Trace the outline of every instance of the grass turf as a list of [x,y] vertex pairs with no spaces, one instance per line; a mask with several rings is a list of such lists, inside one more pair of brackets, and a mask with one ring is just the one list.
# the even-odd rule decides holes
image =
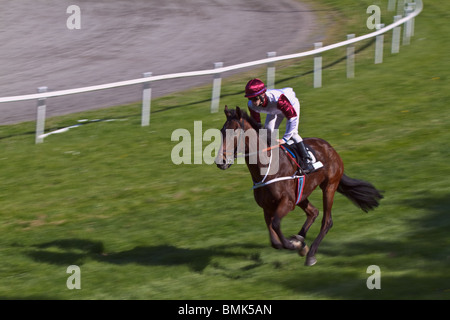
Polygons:
[[[211,165],[173,165],[170,152],[177,143],[170,140],[174,129],[186,128],[193,134],[193,121],[202,121],[203,129],[220,128],[224,121],[223,113],[210,114],[209,109],[210,85],[152,101],[151,127],[140,128],[140,104],[135,104],[48,119],[46,130],[72,125],[79,119],[115,118],[122,121],[91,123],[72,129],[67,133],[49,136],[42,145],[34,145],[34,122],[0,127],[0,234],[0,297],[26,299],[446,299],[450,298],[449,261],[449,168],[448,164],[449,118],[447,111],[449,70],[446,55],[449,49],[448,4],[424,1],[424,11],[416,20],[414,38],[409,46],[402,46],[398,55],[390,54],[390,34],[386,35],[384,63],[373,65],[373,43],[359,43],[356,49],[368,46],[356,56],[356,78],[345,79],[345,61],[335,64],[345,53],[345,48],[323,54],[324,65],[333,64],[323,71],[323,88],[312,89],[312,58],[277,64],[277,87],[293,86],[302,104],[300,131],[301,136],[316,136],[328,140],[342,156],[349,176],[369,181],[386,193],[377,211],[364,214],[340,194],[336,196],[333,213],[334,226],[319,247],[318,264],[310,268],[303,266],[304,260],[294,252],[276,251],[270,247],[262,212],[253,199],[250,177],[245,166],[237,165],[224,172]],[[323,0],[319,17],[325,22],[329,15],[342,21],[342,33],[367,33],[365,10],[372,2]],[[250,77],[266,77],[262,68],[223,80],[221,105],[244,106],[243,87]],[[283,219],[282,227],[286,236],[298,232],[305,218],[299,208]],[[69,290],[66,285],[68,266],[73,264],[81,267],[81,290]],[[369,290],[366,285],[369,265],[378,265],[381,270],[381,290]],[[328,37],[329,43],[345,40],[345,36],[334,29]],[[321,226],[319,219],[310,230],[307,240],[310,244]],[[377,1],[383,7],[382,16],[389,23],[391,13],[386,12],[387,1]],[[310,199],[321,210],[321,194],[317,191]]]

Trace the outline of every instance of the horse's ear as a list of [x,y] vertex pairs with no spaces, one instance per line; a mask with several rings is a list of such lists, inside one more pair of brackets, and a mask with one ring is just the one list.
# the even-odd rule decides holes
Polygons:
[[242,117],[242,113],[241,109],[237,106],[236,107],[236,114],[238,119],[241,119]]
[[227,105],[225,105],[225,107],[224,112],[227,118],[231,116],[231,114],[230,110],[229,110]]

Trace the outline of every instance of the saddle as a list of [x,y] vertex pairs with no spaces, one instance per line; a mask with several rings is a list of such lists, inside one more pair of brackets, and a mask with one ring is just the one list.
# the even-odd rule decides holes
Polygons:
[[[303,174],[304,174],[301,168],[302,157],[300,155],[298,150],[294,145],[292,140],[289,140],[288,142],[282,145],[281,145],[283,149],[291,155],[297,163],[298,165],[298,173],[302,175]],[[312,164],[313,166],[316,170],[324,166],[323,165],[320,161],[317,161],[317,160],[314,149],[305,143],[304,144],[306,149],[309,155],[312,160]]]

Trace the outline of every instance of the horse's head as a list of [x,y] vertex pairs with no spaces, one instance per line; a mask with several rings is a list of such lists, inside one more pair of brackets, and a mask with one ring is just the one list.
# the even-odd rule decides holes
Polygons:
[[258,123],[245,112],[238,107],[235,109],[229,109],[226,105],[224,111],[227,119],[221,130],[222,136],[222,144],[215,161],[218,167],[223,170],[227,169],[234,163],[234,159],[236,159],[238,153],[245,153],[248,148],[256,147],[257,143],[254,142],[258,139],[251,139],[251,137],[257,137],[260,124]]
[[223,126],[221,130],[222,136],[222,144],[218,154],[215,161],[219,169],[225,170],[229,168],[234,162],[234,160],[237,156],[238,148],[238,135],[234,133],[245,130],[245,125],[242,112],[240,108],[236,106],[236,109],[229,109],[226,105],[224,111],[226,117],[226,121]]

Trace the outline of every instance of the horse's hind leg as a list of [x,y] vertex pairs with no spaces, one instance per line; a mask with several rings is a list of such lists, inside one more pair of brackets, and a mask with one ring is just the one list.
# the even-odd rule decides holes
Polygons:
[[309,252],[309,248],[306,243],[305,238],[306,240],[306,235],[309,229],[314,222],[317,217],[320,211],[315,207],[306,199],[298,205],[305,211],[307,217],[305,222],[303,226],[299,232],[297,236],[293,236],[293,239],[300,242],[300,247],[298,250],[298,254],[303,257]]
[[298,234],[304,238],[306,238],[306,235],[309,229],[319,214],[319,210],[310,203],[308,199],[306,199],[300,203],[299,202],[299,206],[303,209],[307,216],[306,220],[303,226],[299,232]]
[[319,234],[312,244],[306,258],[305,265],[310,266],[314,265],[317,261],[315,255],[318,249],[319,245],[331,227],[332,227],[333,223],[331,215],[331,210],[333,202],[335,192],[337,188],[337,185],[328,185],[323,191],[323,216],[321,228]]

